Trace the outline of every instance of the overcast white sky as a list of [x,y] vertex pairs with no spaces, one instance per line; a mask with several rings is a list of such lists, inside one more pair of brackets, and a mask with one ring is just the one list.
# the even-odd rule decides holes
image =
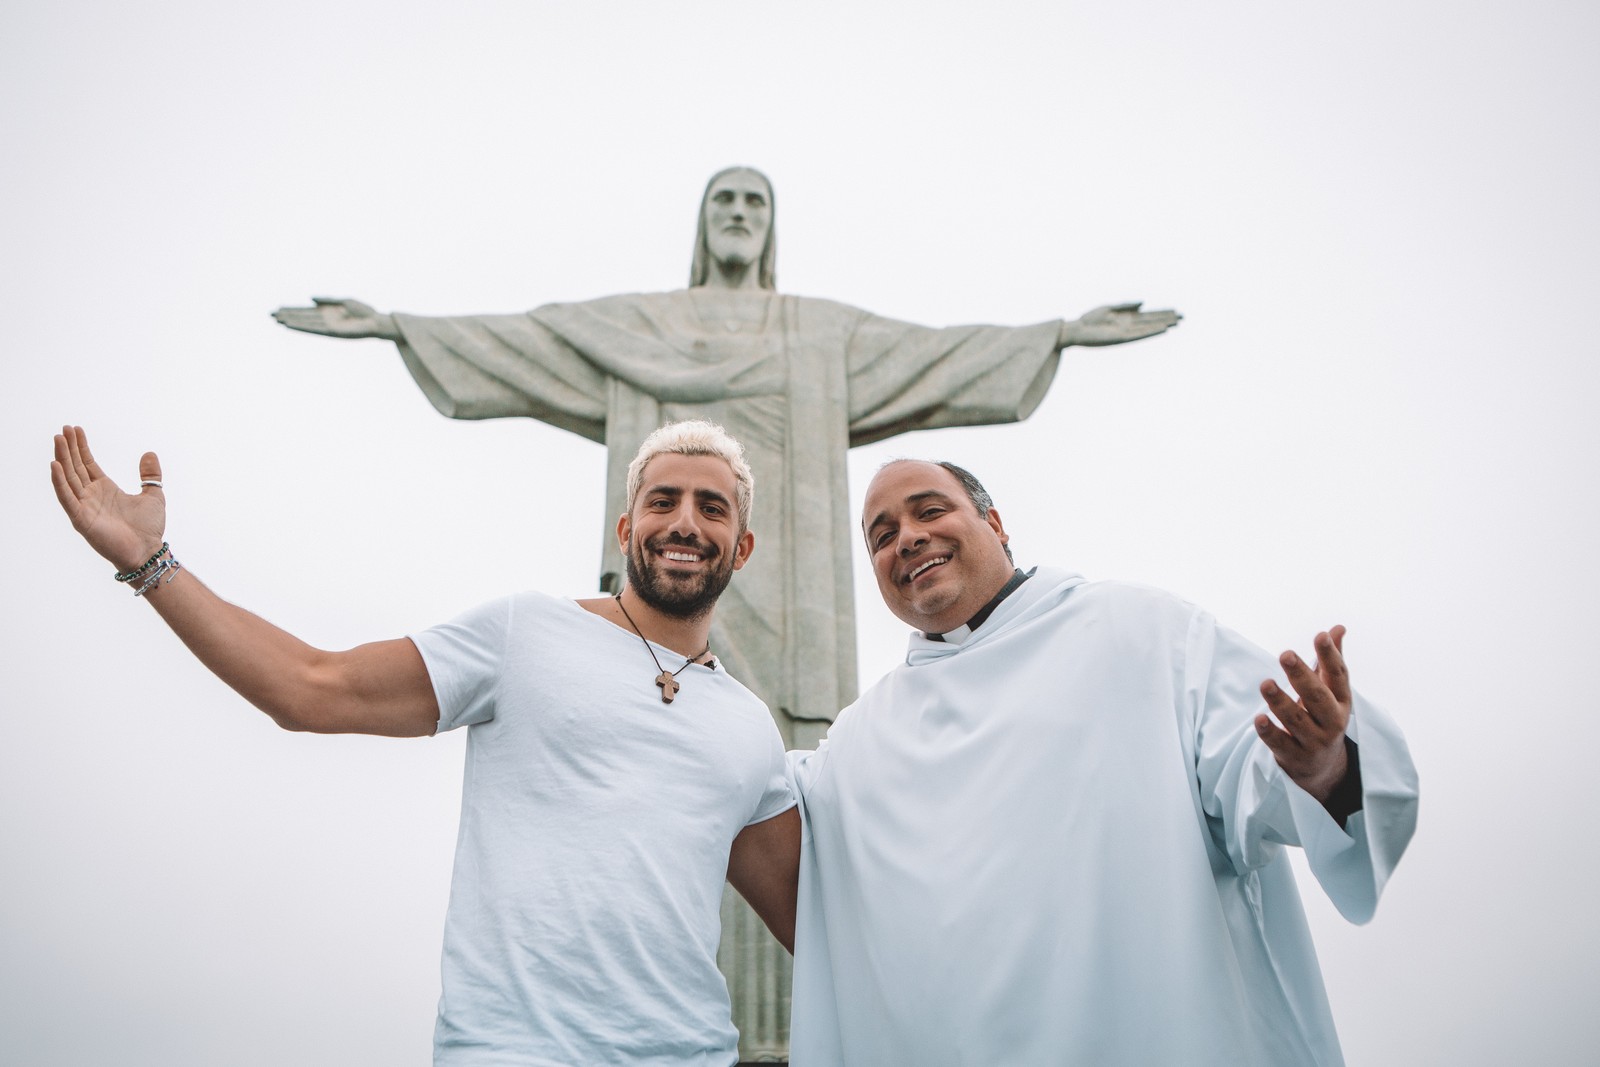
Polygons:
[[[1355,681],[1408,731],[1425,789],[1419,832],[1372,925],[1349,928],[1302,879],[1346,1053],[1353,1065],[1586,1062],[1600,1041],[1596,697],[1600,306],[1600,8],[1578,1],[1387,4],[765,4],[284,2],[268,5],[62,1],[0,12],[0,297],[14,407],[0,425],[6,664],[0,778],[0,1059],[24,1065],[425,1065],[428,1057],[464,738],[403,741],[287,735],[208,676],[71,532],[48,487],[49,436],[66,420],[86,425],[104,465],[127,480],[145,448],[162,454],[176,554],[222,594],[329,648],[406,633],[514,588],[591,592],[602,525],[602,449],[536,422],[458,423],[434,414],[387,345],[292,335],[267,317],[274,307],[332,294],[417,313],[497,311],[685,283],[699,189],[712,171],[736,161],[763,167],[776,183],[780,287],[927,324],[1040,321],[1134,298],[1187,315],[1169,337],[1117,349],[1075,350],[1029,423],[909,436],[852,455],[852,496],[891,454],[952,457],[989,481],[1021,559],[1173,588],[1267,646],[1307,648],[1315,630],[1344,621]],[[864,679],[892,666],[904,644],[857,560]]]

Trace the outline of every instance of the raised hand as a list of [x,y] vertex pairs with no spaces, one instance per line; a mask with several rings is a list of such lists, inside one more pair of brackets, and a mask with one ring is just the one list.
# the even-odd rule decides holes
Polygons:
[[1300,700],[1293,699],[1272,680],[1263,681],[1259,689],[1283,728],[1279,729],[1266,714],[1255,716],[1256,730],[1287,774],[1309,794],[1324,803],[1348,771],[1344,737],[1353,707],[1347,669],[1341,652],[1345,628],[1337,625],[1327,632],[1319,633],[1313,641],[1318,659],[1314,667],[1307,666],[1294,651],[1284,651],[1279,660]]
[[281,307],[272,313],[272,317],[281,324],[292,329],[335,337],[350,338],[376,337],[393,340],[399,337],[392,318],[357,300],[313,297],[313,307]]
[[[440,713],[425,665],[415,645],[405,638],[370,643],[343,653],[323,653],[238,606],[224,601],[197,580],[173,582],[170,574],[150,603],[189,649],[222,680],[288,729],[324,732],[356,732],[392,736],[420,736],[433,733]],[[165,521],[164,490],[158,485],[142,485],[138,494],[125,493],[98,467],[81,427],[68,426],[54,439],[55,459],[50,467],[55,491],[74,528],[120,572],[134,571],[154,556],[162,544]],[[161,469],[156,455],[147,451],[139,460],[140,481],[160,483]],[[141,595],[153,588],[162,571],[157,571],[135,593]]]
[[165,521],[164,490],[160,487],[161,469],[156,453],[146,452],[139,461],[139,478],[144,483],[137,494],[124,493],[95,462],[82,427],[67,426],[54,439],[55,458],[51,464],[51,475],[56,494],[73,526],[95,550],[122,571],[131,571],[146,562],[162,545]]
[[1075,321],[1064,323],[1060,335],[1060,347],[1072,345],[1095,346],[1113,345],[1157,335],[1175,326],[1183,317],[1174,310],[1140,311],[1141,302],[1096,307]]

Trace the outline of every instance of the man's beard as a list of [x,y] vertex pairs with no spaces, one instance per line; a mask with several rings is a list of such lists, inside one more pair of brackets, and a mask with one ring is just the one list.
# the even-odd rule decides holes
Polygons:
[[686,539],[676,534],[670,534],[642,546],[631,536],[625,561],[627,584],[643,602],[664,614],[683,619],[698,619],[710,613],[717,600],[730,582],[733,571],[733,557],[730,552],[724,560],[721,553],[711,556],[705,569],[695,577],[674,578],[663,575],[656,553],[668,545],[679,545],[699,551],[705,550],[716,551],[713,546],[704,546],[696,539]]

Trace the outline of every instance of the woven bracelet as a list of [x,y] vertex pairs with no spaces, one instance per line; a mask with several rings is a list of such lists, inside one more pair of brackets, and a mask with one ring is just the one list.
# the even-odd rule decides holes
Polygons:
[[159,549],[143,564],[138,568],[126,573],[115,573],[114,577],[116,581],[124,583],[138,579],[148,574],[157,564],[163,555],[170,553],[170,547],[167,542],[163,542]]

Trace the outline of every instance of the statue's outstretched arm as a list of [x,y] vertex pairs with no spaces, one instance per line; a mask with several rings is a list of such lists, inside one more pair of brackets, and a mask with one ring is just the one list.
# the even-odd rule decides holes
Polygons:
[[1176,325],[1183,317],[1173,310],[1141,311],[1140,301],[1099,307],[1074,320],[1063,323],[1058,344],[1063,348],[1073,345],[1100,346],[1119,344],[1161,334]]
[[374,337],[397,342],[401,336],[391,315],[379,312],[358,300],[313,297],[313,307],[281,307],[272,313],[272,317],[282,325],[292,329],[341,338],[365,338]]

